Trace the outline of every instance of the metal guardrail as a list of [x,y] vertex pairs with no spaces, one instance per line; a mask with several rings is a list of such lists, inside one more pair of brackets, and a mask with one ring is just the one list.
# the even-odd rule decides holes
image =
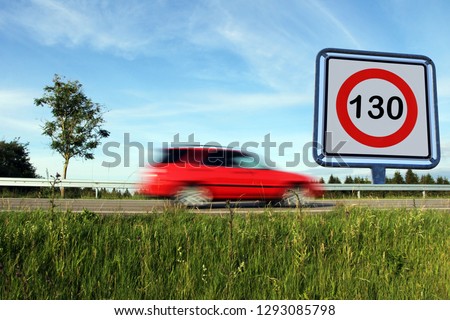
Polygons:
[[[109,181],[76,180],[68,180],[60,179],[55,185],[55,187],[66,187],[91,188],[95,189],[100,188],[132,189],[138,189],[138,182]],[[48,179],[26,178],[0,178],[0,186],[20,187],[24,186],[29,187],[51,187],[55,180]]]
[[98,191],[103,188],[110,189],[133,189],[131,190],[139,189],[139,183],[135,182],[111,181],[103,181],[81,180],[68,180],[62,179],[57,181],[57,183],[53,180],[48,179],[28,178],[0,178],[0,187],[4,186],[13,187],[52,187],[52,183],[56,187],[61,188],[59,187],[69,188],[67,187],[82,188],[91,188],[95,190],[95,195],[98,199]]
[[422,197],[426,199],[426,193],[432,191],[450,192],[450,184],[428,184],[430,185],[422,184],[325,184],[323,188],[327,191],[351,191],[356,193],[359,199],[362,191],[402,191],[406,192],[411,191],[422,191]]
[[[356,193],[359,198],[362,191],[421,191],[424,198],[427,191],[450,191],[450,184],[432,184],[428,185],[422,184],[324,184],[323,186],[326,191],[352,191]],[[110,189],[128,189],[135,190],[139,189],[139,182],[109,181],[75,180],[65,180],[61,179],[54,187],[67,187],[90,188],[95,189],[97,194],[98,190],[103,188]],[[0,186],[19,187],[23,186],[30,187],[51,187],[54,181],[49,179],[21,178],[0,178]]]
[[450,191],[450,184],[429,184],[431,185],[423,184],[324,184],[325,190],[330,191]]

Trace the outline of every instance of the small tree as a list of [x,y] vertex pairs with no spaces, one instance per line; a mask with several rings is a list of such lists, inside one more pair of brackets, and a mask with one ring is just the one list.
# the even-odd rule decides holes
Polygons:
[[340,184],[341,182],[339,178],[337,177],[335,177],[331,174],[328,181],[328,184]]
[[360,177],[358,176],[354,178],[354,183],[357,184],[369,184],[372,182],[366,177]]
[[6,142],[5,140],[0,140],[0,177],[10,177],[33,178],[37,177],[35,168],[30,162],[28,147],[28,143],[23,143],[19,142],[19,137],[10,142]]
[[450,184],[450,183],[447,177],[438,176],[436,180],[436,184]]
[[419,182],[419,178],[417,174],[412,171],[412,169],[408,169],[405,174],[405,183],[408,184],[418,184]]
[[354,182],[353,178],[350,176],[346,176],[346,180],[345,178],[344,184],[353,184]]
[[[44,89],[44,94],[42,98],[35,99],[35,106],[48,106],[51,110],[53,117],[52,121],[45,121],[43,128],[43,135],[49,136],[51,140],[51,148],[58,152],[64,159],[62,178],[66,180],[67,174],[67,169],[71,158],[79,157],[83,159],[94,159],[93,150],[101,144],[100,140],[109,136],[109,131],[103,129],[102,124],[104,123],[103,114],[103,109],[100,104],[92,102],[84,93],[82,89],[82,84],[77,81],[70,81],[64,82],[59,75],[55,75],[53,79],[53,86],[46,86]],[[61,188],[61,195],[64,196],[64,190]]]
[[405,182],[403,177],[399,171],[395,171],[393,178],[389,179],[387,182],[387,183],[396,184],[404,184]]
[[435,184],[435,180],[434,179],[429,172],[428,174],[424,175],[421,176],[420,181],[421,184]]

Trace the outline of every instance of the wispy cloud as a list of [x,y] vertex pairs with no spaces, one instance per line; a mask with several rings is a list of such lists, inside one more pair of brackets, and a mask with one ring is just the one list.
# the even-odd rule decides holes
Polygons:
[[[138,104],[134,106],[130,105],[122,108],[114,108],[109,114],[110,117],[122,119],[123,117],[140,119],[147,118],[156,119],[154,118],[181,116],[189,114],[224,114],[235,113],[244,114],[249,113],[254,114],[255,111],[270,110],[279,111],[280,109],[293,107],[297,108],[310,107],[314,104],[311,96],[300,93],[266,93],[244,94],[220,92],[203,92],[201,93],[190,93],[180,94],[177,99],[172,99],[165,101],[161,100],[156,103],[150,103]],[[145,94],[136,92],[132,94],[139,96],[139,100],[145,99]]]
[[132,56],[144,52],[149,52],[155,42],[160,41],[167,41],[176,36],[176,31],[180,26],[171,19],[164,2],[158,1],[145,2],[132,0],[115,2],[103,1],[67,1],[45,0],[32,0],[26,7],[22,2],[11,5],[2,15],[5,22],[3,28],[10,24],[21,28],[35,39],[46,45],[62,44],[68,46],[88,45],[99,50],[114,50],[119,54]]
[[[191,27],[191,41],[203,47],[214,47],[226,50],[235,54],[245,61],[255,80],[277,91],[303,91],[306,83],[309,88],[313,88],[314,70],[314,63],[317,52],[329,43],[338,42],[353,48],[361,47],[356,37],[345,24],[340,20],[324,5],[317,1],[287,1],[282,2],[268,1],[259,1],[256,6],[254,2],[218,1],[207,7],[198,8],[195,22]],[[195,28],[196,25],[204,28]]]
[[30,90],[14,89],[0,89],[0,111],[2,114],[8,112],[14,112],[16,113],[19,108],[33,106],[34,97],[36,97],[36,92]]
[[[238,3],[232,2],[220,2],[214,7],[208,8],[213,15],[202,15],[214,22],[213,27],[209,31],[216,35],[215,40],[210,40],[205,36],[195,38],[200,44],[205,46],[212,45],[221,46],[226,50],[234,53],[245,61],[249,67],[250,73],[254,74],[255,80],[278,91],[299,91],[298,85],[305,79],[313,77],[313,48],[304,38],[309,31],[309,27],[301,20],[304,14],[301,10],[294,10],[290,12],[285,6],[277,5],[273,2],[262,2],[255,6],[250,2]],[[199,35],[203,34],[199,31]]]
[[[314,67],[314,57],[318,49],[317,44],[320,39],[319,33],[313,26],[320,21],[333,25],[333,38],[341,37],[358,47],[357,41],[346,27],[326,7],[315,1],[305,2],[288,1],[281,3],[272,1],[250,2],[220,1],[199,1],[182,3],[169,1],[77,1],[33,0],[26,6],[21,2],[14,3],[1,13],[4,24],[1,28],[19,28],[44,45],[89,46],[96,50],[112,52],[130,58],[141,54],[146,55],[169,56],[191,51],[201,56],[203,52],[210,52],[215,54],[215,64],[220,63],[218,57],[227,52],[237,57],[249,69],[247,75],[254,81],[279,91],[297,91],[301,83],[308,79],[312,82]],[[196,70],[200,77],[208,73],[204,70]]]
[[316,14],[317,17],[321,17],[321,21],[327,21],[328,25],[332,25],[330,30],[333,34],[337,35],[341,34],[345,38],[347,39],[346,43],[347,42],[351,48],[358,49],[363,49],[360,43],[351,31],[345,24],[345,23],[336,17],[327,6],[323,5],[320,1],[310,0],[308,2],[313,8],[317,9]]
[[33,103],[34,99],[37,95],[34,91],[28,90],[14,89],[8,90],[4,89],[0,89],[0,112],[2,116],[2,134],[12,134],[16,136],[19,132],[27,134],[30,138],[36,133],[40,134],[40,122],[39,118],[45,114],[45,110],[37,108]]

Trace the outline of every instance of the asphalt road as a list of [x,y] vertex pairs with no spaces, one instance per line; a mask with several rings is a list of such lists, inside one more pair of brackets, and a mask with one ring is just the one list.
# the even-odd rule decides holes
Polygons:
[[[56,210],[70,210],[76,212],[86,209],[99,213],[106,214],[123,213],[127,214],[132,213],[137,213],[160,212],[172,204],[167,200],[127,200],[87,199],[55,199],[55,203]],[[366,199],[324,200],[320,199],[312,200],[305,205],[304,209],[314,212],[319,212],[332,210],[336,206],[367,206],[386,209],[395,208],[421,208],[445,210],[450,212],[450,198],[441,199],[431,198],[421,199]],[[48,209],[52,207],[49,199],[28,198],[0,198],[0,211],[19,210]],[[256,202],[246,201],[244,202],[235,202],[231,203],[235,213],[244,212],[263,212],[266,208],[265,202]],[[225,202],[215,202],[210,205],[199,208],[192,209],[202,213],[226,213],[230,211]],[[282,211],[290,208],[274,208],[275,211]]]

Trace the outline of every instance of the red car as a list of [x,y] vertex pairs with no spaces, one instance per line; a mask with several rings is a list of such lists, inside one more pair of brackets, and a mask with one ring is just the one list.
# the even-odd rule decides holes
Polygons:
[[259,200],[270,201],[284,205],[296,205],[306,197],[316,197],[323,194],[323,188],[309,176],[276,170],[261,165],[258,156],[238,150],[219,147],[183,147],[164,149],[162,160],[149,168],[144,177],[144,181],[141,190],[144,194],[161,197],[170,197],[183,204],[196,206],[208,203],[214,200]]

